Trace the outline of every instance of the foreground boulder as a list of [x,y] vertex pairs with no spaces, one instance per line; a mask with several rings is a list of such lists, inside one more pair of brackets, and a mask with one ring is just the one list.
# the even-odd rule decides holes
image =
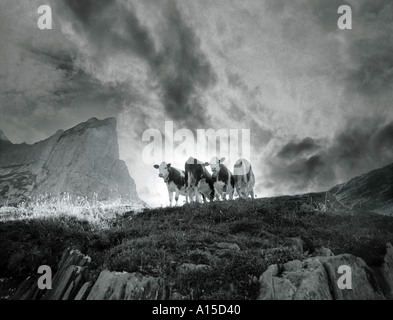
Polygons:
[[38,276],[28,278],[24,281],[21,284],[14,295],[13,299],[22,300],[72,300],[78,293],[83,284],[88,280],[88,266],[91,260],[89,256],[84,255],[76,249],[68,248],[63,253],[58,265],[57,270],[53,276],[52,285],[52,289],[48,290],[40,290],[37,284]]
[[380,284],[383,292],[387,299],[393,300],[393,247],[391,243],[386,243],[386,253],[384,257],[383,261],[381,265],[373,268],[377,278],[378,283]]
[[[332,288],[332,292],[334,300],[379,300],[384,299],[384,296],[373,271],[362,259],[349,254],[342,254],[342,255],[330,257],[324,257],[320,258],[328,275],[330,284]],[[339,278],[344,275],[338,273],[338,268],[343,265],[351,267],[352,281],[352,289],[340,289],[338,285]]]
[[[263,300],[382,300],[390,296],[385,296],[374,272],[362,259],[349,254],[345,254],[334,256],[321,256],[308,258],[303,261],[295,260],[287,263],[281,266],[275,265],[271,265],[261,276],[259,280],[260,284],[260,291],[258,299]],[[339,273],[338,271],[340,266],[346,266],[350,267],[351,289],[344,289],[339,287],[339,280],[346,272]],[[391,270],[387,271],[383,274],[387,273],[391,274]]]
[[139,273],[116,272],[112,272],[105,270],[101,272],[90,293],[87,297],[87,300],[161,300],[165,298],[164,284],[162,279],[143,275]]
[[310,259],[303,262],[296,260],[283,265],[283,271],[280,276],[278,265],[272,265],[264,272],[260,278],[260,291],[259,300],[333,300],[332,296],[330,292],[328,277],[322,263],[316,259]]

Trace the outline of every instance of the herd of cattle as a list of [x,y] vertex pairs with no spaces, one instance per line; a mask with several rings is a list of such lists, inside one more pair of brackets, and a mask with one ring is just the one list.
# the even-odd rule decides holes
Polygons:
[[[186,203],[190,201],[196,201],[200,202],[201,195],[205,203],[207,198],[212,202],[215,198],[226,200],[227,193],[231,201],[234,197],[235,189],[239,198],[254,198],[255,177],[250,163],[244,159],[240,159],[235,163],[233,173],[223,164],[225,158],[221,158],[213,157],[210,162],[202,162],[192,157],[190,157],[185,164],[185,170],[183,170],[172,167],[170,163],[163,162],[159,165],[153,167],[159,170],[159,177],[163,178],[167,186],[169,198],[170,206],[172,206],[173,194],[175,193],[176,206],[178,202],[179,195],[186,196]],[[209,173],[206,167],[211,167],[212,174]]]

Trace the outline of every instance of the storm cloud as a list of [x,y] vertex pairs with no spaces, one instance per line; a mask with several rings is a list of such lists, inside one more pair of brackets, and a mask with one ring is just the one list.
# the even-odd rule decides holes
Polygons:
[[286,144],[277,154],[278,157],[283,158],[292,158],[298,156],[298,155],[308,151],[314,151],[320,148],[312,138],[308,137],[299,142],[296,142],[292,141]]
[[[306,138],[300,142],[292,141],[287,144],[277,153],[275,157],[269,160],[270,170],[270,178],[265,182],[272,186],[274,182],[281,186],[285,185],[284,190],[298,190],[304,192],[315,190],[323,191],[329,189],[339,182],[343,182],[371,170],[391,164],[393,157],[393,122],[385,122],[379,118],[371,118],[369,119],[354,119],[348,123],[346,129],[338,133],[331,142],[320,147],[316,145],[312,139]],[[305,150],[312,153],[308,155],[304,155]]]
[[119,1],[82,1],[73,0],[65,2],[77,20],[77,30],[87,35],[91,43],[95,45],[97,60],[102,61],[102,57],[115,51],[120,51],[137,56],[148,65],[151,75],[158,83],[161,91],[160,95],[167,116],[171,119],[177,121],[191,129],[208,125],[205,110],[200,97],[202,91],[215,84],[215,73],[207,58],[199,48],[200,44],[198,39],[194,32],[184,21],[175,1],[164,1],[161,9],[164,19],[160,22],[164,31],[160,35],[163,39],[163,47],[158,50],[150,31],[143,24],[134,11],[124,7]]
[[341,5],[346,4],[351,6],[352,10],[353,29],[346,31],[345,37],[348,53],[351,63],[351,67],[347,68],[345,77],[347,89],[363,95],[377,95],[393,89],[393,33],[391,28],[393,7],[393,2],[389,0],[382,0],[370,1],[366,0],[354,1],[346,1],[349,3],[344,3],[340,0],[326,1],[318,0],[310,2],[311,15],[318,25],[330,34],[336,32],[337,26],[337,8]]

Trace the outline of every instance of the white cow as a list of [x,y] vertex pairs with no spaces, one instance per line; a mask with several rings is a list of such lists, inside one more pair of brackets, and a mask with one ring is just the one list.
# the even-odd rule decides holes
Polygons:
[[240,198],[246,199],[250,195],[253,200],[254,196],[255,177],[251,165],[247,160],[241,158],[235,163],[234,168],[233,175],[235,180],[235,184],[236,190]]
[[186,203],[188,203],[188,193],[186,189],[185,180],[185,171],[172,167],[170,163],[163,162],[159,165],[154,165],[154,168],[159,169],[159,177],[163,178],[167,186],[170,205],[172,207],[173,193],[175,193],[175,197],[176,205],[178,204],[179,195],[186,196]]

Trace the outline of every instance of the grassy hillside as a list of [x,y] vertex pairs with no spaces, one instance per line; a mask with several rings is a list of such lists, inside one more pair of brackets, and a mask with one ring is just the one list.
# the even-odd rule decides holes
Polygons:
[[[369,265],[378,264],[384,252],[386,242],[393,242],[393,218],[364,212],[349,212],[337,210],[325,212],[315,211],[308,205],[310,195],[247,200],[238,200],[200,204],[191,204],[180,207],[152,209],[139,213],[102,210],[98,213],[93,210],[85,214],[47,214],[30,216],[26,212],[16,220],[10,220],[21,214],[16,211],[8,213],[8,218],[0,222],[0,296],[11,295],[9,289],[14,287],[29,275],[36,274],[38,266],[48,264],[55,271],[63,250],[72,245],[92,258],[90,278],[95,279],[104,268],[114,271],[138,272],[164,278],[170,288],[191,299],[256,299],[259,287],[258,278],[269,265],[303,258],[321,246],[330,248],[334,254],[351,253],[364,259]],[[293,237],[300,237],[304,242],[304,253],[300,253],[291,247]],[[188,270],[181,267],[185,263],[205,266]],[[232,246],[233,251],[224,249]]]

